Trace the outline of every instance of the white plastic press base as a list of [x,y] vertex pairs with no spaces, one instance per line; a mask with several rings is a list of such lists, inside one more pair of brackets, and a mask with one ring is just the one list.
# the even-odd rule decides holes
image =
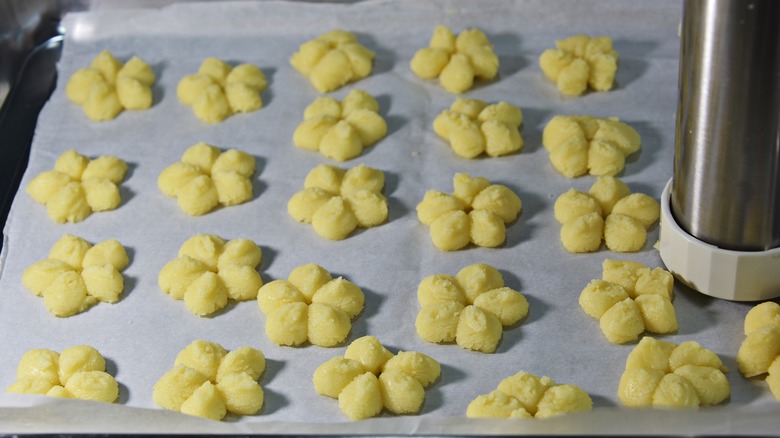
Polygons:
[[710,296],[733,301],[762,301],[780,296],[780,248],[763,251],[736,251],[728,250],[700,241],[683,230],[676,222],[671,211],[670,196],[672,184],[671,179],[664,189],[661,200],[661,215],[659,235],[659,245],[660,255],[668,270],[684,283],[693,289]]

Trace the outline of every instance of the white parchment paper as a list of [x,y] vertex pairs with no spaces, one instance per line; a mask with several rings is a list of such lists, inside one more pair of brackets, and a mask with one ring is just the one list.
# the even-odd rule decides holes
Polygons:
[[[5,229],[0,269],[0,333],[4,333],[0,358],[0,388],[11,385],[20,356],[31,348],[61,349],[87,343],[102,352],[122,388],[117,406],[42,397],[0,394],[0,432],[135,432],[523,434],[638,433],[776,433],[780,408],[763,381],[741,378],[734,357],[744,337],[741,324],[750,305],[711,299],[678,285],[675,289],[679,332],[662,338],[677,343],[693,339],[716,352],[730,369],[731,397],[724,405],[692,412],[634,411],[619,405],[617,386],[632,345],[611,345],[577,303],[578,294],[592,278],[599,278],[604,258],[633,259],[651,267],[663,266],[656,250],[657,226],[651,230],[646,248],[635,254],[614,254],[605,249],[591,254],[569,254],[560,245],[552,208],[556,196],[572,187],[586,191],[594,178],[566,179],[555,172],[541,143],[541,130],[556,113],[619,117],[642,135],[642,151],[629,158],[621,177],[632,189],[658,198],[672,172],[681,4],[675,1],[377,1],[346,4],[287,2],[186,3],[157,10],[102,10],[68,15],[57,89],[41,113],[22,187],[70,147],[87,156],[116,155],[130,163],[130,172],[121,187],[123,203],[116,211],[94,214],[79,224],[58,225],[20,189]],[[176,254],[182,242],[196,233],[214,233],[226,239],[242,237],[255,240],[265,252],[260,271],[265,281],[284,278],[297,266],[313,261],[359,285],[367,296],[366,310],[354,321],[349,340],[372,334],[392,350],[422,351],[442,362],[442,379],[428,390],[420,415],[348,422],[334,400],[316,394],[311,383],[313,369],[345,348],[280,348],[264,337],[265,320],[254,301],[234,303],[210,318],[197,318],[157,288],[157,273]],[[342,167],[364,164],[385,171],[390,209],[389,222],[335,243],[321,238],[308,225],[295,222],[286,214],[286,201],[302,187],[305,174],[319,163],[337,164],[319,154],[295,148],[290,140],[306,106],[319,95],[287,62],[300,44],[335,27],[350,30],[377,55],[371,76],[330,94],[341,100],[352,87],[375,94],[389,126],[388,136]],[[455,99],[436,84],[416,78],[407,66],[414,52],[426,45],[436,24],[446,24],[456,32],[476,26],[486,32],[501,60],[498,79],[480,84],[464,96],[494,102],[505,100],[523,108],[525,149],[520,154],[496,159],[461,160],[432,132],[432,119]],[[420,341],[413,326],[417,312],[416,287],[424,276],[436,273],[453,274],[471,263],[488,263],[500,269],[508,286],[522,292],[530,301],[530,316],[505,332],[497,353],[485,354]],[[209,339],[231,349],[248,344],[264,350],[269,368],[260,381],[267,395],[264,409],[257,416],[230,417],[222,424],[164,411],[152,402],[152,384],[172,366],[176,354],[194,339]],[[66,232],[94,242],[116,238],[130,251],[124,298],[116,305],[101,304],[70,318],[56,319],[20,284],[23,269],[46,256],[53,243]],[[454,173],[467,172],[510,187],[523,199],[523,215],[509,227],[506,244],[496,249],[472,248],[445,254],[431,244],[427,227],[418,222],[414,208],[428,188],[451,192]],[[188,217],[155,186],[158,174],[197,141],[245,151],[258,158],[252,202],[219,210],[201,217]],[[106,48],[123,61],[136,54],[150,63],[158,75],[153,108],[142,112],[125,112],[112,122],[92,123],[65,97],[64,86],[70,75]],[[270,79],[262,110],[213,125],[202,124],[175,96],[176,83],[209,56],[258,65]],[[580,386],[592,395],[595,411],[546,421],[477,421],[464,418],[468,403],[520,369]],[[564,98],[538,69],[537,57],[558,39],[579,33],[611,36],[621,57],[614,91]]]

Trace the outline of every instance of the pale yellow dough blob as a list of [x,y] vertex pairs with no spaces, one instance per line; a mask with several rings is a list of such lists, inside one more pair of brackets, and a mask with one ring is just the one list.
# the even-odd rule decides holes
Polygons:
[[676,313],[672,303],[674,278],[671,273],[661,268],[650,269],[637,262],[605,259],[603,263],[602,279],[593,280],[580,292],[579,305],[585,313],[599,321],[600,327],[607,340],[613,343],[621,344],[635,341],[644,332],[659,334],[674,333],[678,328]]
[[320,93],[326,93],[340,88],[348,83],[354,82],[366,77],[372,72],[374,52],[359,43],[356,36],[352,33],[345,30],[337,29],[325,33],[300,45],[298,51],[291,56],[290,63],[297,71],[309,79],[313,87]]
[[77,236],[65,234],[54,245],[49,253],[48,258],[35,263],[26,268],[22,276],[22,284],[32,293],[43,298],[45,306],[49,312],[58,317],[68,317],[84,311],[98,302],[113,303],[118,302],[124,289],[124,279],[121,273],[129,263],[127,252],[121,244],[115,240],[104,241],[94,245]]
[[66,96],[74,103],[81,105],[86,116],[94,121],[104,121],[113,119],[124,110],[144,110],[150,108],[153,103],[153,90],[156,80],[155,73],[147,63],[135,55],[123,64],[119,61],[108,51],[104,50],[92,60],[90,67],[79,69],[71,75],[66,86]]
[[436,190],[428,190],[423,199],[416,207],[418,219],[423,223],[430,226],[430,236],[435,246],[444,251],[454,251],[464,248],[470,244],[486,247],[499,247],[506,239],[506,225],[516,220],[522,209],[522,201],[513,191],[504,185],[492,184],[484,177],[472,177],[466,173],[456,173],[453,179],[453,194],[449,195]]
[[410,65],[412,72],[422,79],[439,79],[440,85],[449,93],[458,94],[469,91],[477,80],[489,81],[494,79],[498,73],[499,63],[499,58],[493,50],[493,46],[483,31],[475,28],[465,30],[456,36],[449,28],[443,25],[437,25],[434,30],[428,47],[418,50],[412,59]]
[[744,322],[744,330],[746,337],[743,341],[737,353],[737,361],[741,374],[747,378],[766,375],[766,381],[770,390],[776,399],[780,402],[780,305],[772,301],[768,301],[755,306],[746,314]]
[[295,193],[288,202],[287,209],[290,216],[297,221],[311,224],[318,235],[330,240],[344,240],[358,227],[369,228],[383,224],[388,218],[388,201],[382,193],[384,185],[384,172],[361,164],[346,171],[335,166],[321,164],[312,169],[306,176],[303,189]]
[[410,351],[402,351],[395,355],[385,348],[375,336],[364,336],[353,341],[347,348],[344,356],[337,356],[321,364],[313,373],[312,383],[318,394],[338,399],[340,409],[351,420],[356,421],[376,416],[384,410],[394,414],[415,414],[419,412],[425,397],[425,389],[438,379],[441,373],[441,365],[434,359],[422,353]]
[[264,392],[258,381],[266,369],[266,359],[262,351],[249,346],[244,346],[229,352],[218,343],[202,340],[195,340],[178,354],[173,369],[164,374],[154,385],[153,398],[156,403],[163,408],[218,421],[223,419],[228,413],[239,415],[256,415],[264,406]]
[[44,204],[51,219],[58,223],[73,223],[82,221],[94,212],[110,211],[118,208],[121,203],[119,184],[123,181],[128,169],[127,163],[113,156],[101,156],[91,160],[70,148],[59,156],[55,163],[53,170],[42,172],[32,179],[26,188],[26,192],[37,203]]
[[591,37],[584,35],[575,35],[556,42],[556,49],[549,49],[543,52],[539,59],[540,66],[545,76],[550,80],[556,82],[559,91],[563,94],[571,96],[578,96],[582,94],[589,88],[596,91],[608,91],[612,89],[617,70],[618,54],[613,48],[611,38],[605,36]]
[[183,104],[191,106],[196,117],[204,122],[214,124],[222,121],[234,114],[257,111],[263,107],[261,93],[266,90],[268,84],[265,75],[257,66],[250,64],[239,64],[234,67],[220,59],[212,57],[204,60],[201,64],[197,73],[185,76],[178,82],[176,92],[179,99]]
[[119,393],[119,386],[115,378],[106,372],[106,362],[104,357],[93,347],[86,345],[80,345],[65,349],[59,354],[55,351],[44,349],[38,349],[28,350],[22,357],[17,368],[17,380],[5,391],[13,393],[50,395],[54,397],[98,401],[112,403],[118,399]]
[[307,342],[322,347],[334,347],[340,345],[347,339],[352,327],[352,320],[362,312],[365,304],[365,295],[358,286],[341,277],[333,279],[329,272],[320,266],[312,263],[296,267],[289,275],[287,280],[274,280],[262,286],[257,293],[257,299],[260,310],[266,317],[266,334],[271,341],[282,346],[298,346]]
[[569,178],[574,178],[587,174],[595,176],[614,176],[623,170],[626,157],[638,151],[641,146],[641,138],[634,128],[616,118],[600,118],[589,116],[570,116],[556,115],[548,122],[544,129],[542,142],[549,154],[551,163],[558,172]]
[[629,407],[653,407],[669,409],[690,409],[723,403],[730,395],[730,386],[724,373],[728,371],[715,353],[704,348],[695,341],[688,341],[678,345],[645,336],[634,348],[627,358],[625,371],[621,377],[617,393],[622,404]]
[[657,222],[660,216],[660,204],[650,196],[639,193],[631,193],[627,185],[614,176],[600,176],[587,193],[572,189],[560,195],[556,200],[554,208],[555,219],[562,225],[560,236],[561,242],[565,249],[574,253],[593,252],[600,248],[603,241],[610,250],[617,252],[636,252],[643,248],[647,240],[647,230]]
[[515,324],[527,316],[529,309],[528,301],[522,294],[504,285],[503,277],[497,269],[487,264],[475,264],[462,268],[455,277],[445,274],[435,274],[425,277],[418,287],[417,297],[421,307],[415,322],[416,331],[421,338],[429,342],[440,343],[455,343],[462,348],[487,353],[494,353],[501,339],[504,328]]
[[220,206],[233,206],[248,202],[253,196],[252,178],[256,167],[255,158],[249,154],[235,149],[223,150],[202,141],[186,149],[180,161],[165,168],[158,177],[157,184],[161,191],[166,195],[176,199],[180,208],[190,216],[199,216],[205,214]]
[[374,144],[386,136],[388,129],[386,122],[379,112],[379,106],[375,98],[364,90],[352,89],[343,100],[339,101],[332,97],[318,97],[304,110],[304,120],[296,129],[293,134],[293,142],[297,147],[308,150],[319,151],[328,158],[341,162],[347,161],[360,155],[364,149]]
[[262,261],[262,249],[252,240],[242,238],[226,241],[217,236],[208,234],[199,234],[193,236],[183,243],[176,258],[167,263],[160,271],[158,277],[158,284],[161,290],[176,300],[183,300],[188,310],[199,316],[208,316],[225,307],[230,300],[243,301],[255,299],[263,281],[257,270]]
[[466,415],[470,418],[546,418],[579,412],[589,412],[592,408],[592,401],[587,392],[575,385],[569,384],[557,384],[547,376],[541,377],[521,371],[514,375],[502,380],[496,389],[489,393],[477,397],[468,404]]
[[480,100],[474,99],[457,98],[452,105],[437,116],[433,124],[434,130],[440,137],[449,142],[451,147],[456,154],[464,158],[475,158],[484,154],[493,157],[497,157],[520,152],[525,144],[519,130],[523,120],[522,109],[505,102],[500,102],[490,105]]

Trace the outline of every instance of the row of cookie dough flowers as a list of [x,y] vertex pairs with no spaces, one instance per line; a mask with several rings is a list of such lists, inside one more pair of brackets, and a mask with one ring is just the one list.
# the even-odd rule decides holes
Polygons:
[[[364,336],[350,343],[342,356],[336,356],[319,365],[312,374],[312,385],[318,394],[337,399],[341,410],[350,420],[360,420],[376,416],[384,410],[393,414],[419,414],[425,398],[425,389],[440,380],[442,365],[432,357],[413,351],[390,352],[375,336]],[[173,368],[158,379],[154,386],[152,399],[166,409],[220,421],[227,415],[257,415],[265,404],[264,391],[259,382],[266,368],[266,358],[261,350],[248,346],[229,351],[215,342],[195,340],[178,353]],[[730,387],[721,358],[692,340],[677,345],[646,337],[629,353],[617,392],[619,400],[627,407],[694,408],[722,403],[730,396]],[[17,368],[17,379],[6,391],[114,403],[119,397],[119,384],[106,370],[106,359],[95,349],[86,344],[64,349],[61,354],[48,349],[32,349],[23,355]],[[500,381],[495,390],[475,398],[467,405],[466,416],[473,418],[544,418],[592,410],[593,403],[587,392],[574,384],[556,384],[551,378],[520,371]],[[758,320],[755,315],[778,315],[777,309],[757,306],[746,316],[746,326]],[[773,379],[769,387],[775,391]],[[759,350],[750,353],[765,354]]]
[[[156,76],[150,65],[136,56],[123,63],[105,49],[93,59],[88,67],[79,69],[69,79],[65,93],[71,101],[82,106],[86,117],[96,121],[112,120],[124,110],[143,110],[151,107]],[[218,123],[235,113],[251,112],[263,108],[261,93],[268,87],[265,75],[256,65],[245,63],[233,67],[220,59],[212,57],[204,60],[197,73],[185,76],[178,82],[177,95],[181,102],[192,107],[196,117],[207,123]],[[446,91],[457,94],[468,91],[476,80],[492,80],[498,75],[499,59],[486,35],[480,29],[468,29],[456,36],[448,27],[440,25],[435,28],[428,47],[416,52],[410,64],[411,70],[422,79],[438,79]],[[591,38],[583,34],[556,41],[557,49],[546,50],[538,60],[545,76],[556,82],[560,91],[567,95],[580,95],[588,89],[607,91],[612,88],[617,68],[618,56],[609,37]],[[308,78],[315,89],[321,93],[326,93],[366,77],[372,72],[375,53],[359,43],[356,36],[350,32],[336,29],[303,43],[290,59],[290,64],[300,73]]]

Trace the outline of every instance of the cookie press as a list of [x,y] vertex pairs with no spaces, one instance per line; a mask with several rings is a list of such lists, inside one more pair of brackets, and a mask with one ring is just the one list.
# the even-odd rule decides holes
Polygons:
[[679,94],[675,139],[674,176],[667,184],[661,199],[660,255],[667,267],[680,280],[695,290],[714,297],[737,301],[765,300],[780,296],[780,25],[780,2],[773,0],[685,0],[683,7],[679,77]]

